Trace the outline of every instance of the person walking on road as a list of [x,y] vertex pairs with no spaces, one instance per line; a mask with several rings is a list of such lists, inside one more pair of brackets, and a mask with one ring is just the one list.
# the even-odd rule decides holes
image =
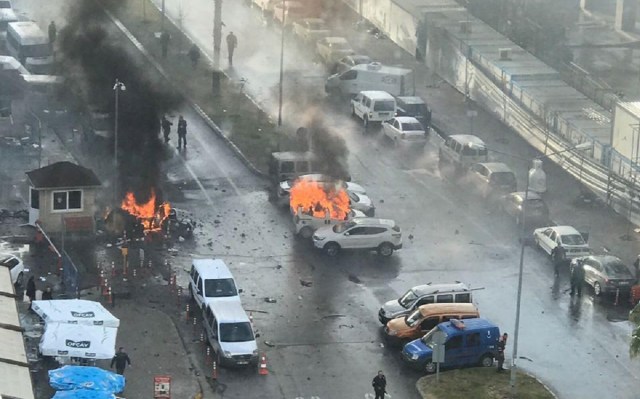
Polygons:
[[575,263],[571,270],[571,286],[570,295],[573,296],[577,290],[578,297],[582,295],[582,289],[584,278],[584,273],[585,275],[583,261],[584,260],[578,259]]
[[115,366],[117,374],[123,375],[127,365],[131,366],[131,362],[129,357],[127,353],[125,352],[123,347],[120,347],[118,351],[112,359],[110,367],[111,368]]
[[497,372],[500,372],[505,370],[503,366],[505,358],[505,352],[508,336],[506,332],[499,338],[497,346],[497,354],[496,358],[497,362]]
[[200,52],[199,47],[194,43],[190,49],[188,53],[190,59],[192,64],[192,67],[195,69],[197,65],[201,55]]
[[384,399],[384,396],[386,392],[386,378],[382,370],[379,370],[377,375],[373,378],[372,385],[374,389],[375,395],[375,399]]
[[181,150],[183,143],[186,150],[187,144],[186,136],[187,132],[187,123],[185,119],[180,114],[177,128],[178,138],[178,144],[177,148]]
[[36,290],[35,277],[31,275],[27,283],[25,293],[26,295],[29,299],[29,309],[30,311],[32,307],[32,303],[35,299],[36,297]]
[[228,51],[228,60],[229,66],[233,66],[233,58],[234,50],[237,48],[238,44],[237,37],[232,33],[234,32],[230,32],[227,36],[226,39]]
[[170,130],[173,123],[170,122],[166,117],[166,115],[163,115],[161,122],[161,126],[163,133],[165,144],[169,142],[170,138]]
[[551,253],[551,257],[554,264],[554,268],[555,276],[558,278],[561,265],[565,262],[566,258],[566,251],[562,245],[556,245],[558,246],[554,247]]
[[57,29],[55,24],[54,21],[51,21],[48,27],[48,34],[50,46],[53,48],[55,42],[57,37]]

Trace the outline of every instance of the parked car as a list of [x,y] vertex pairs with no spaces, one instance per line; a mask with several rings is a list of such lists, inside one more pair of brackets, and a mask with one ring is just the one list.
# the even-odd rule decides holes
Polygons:
[[484,163],[477,163],[472,165],[467,172],[465,183],[475,192],[485,199],[490,200],[497,200],[505,194],[516,191],[517,187],[516,178],[514,173],[506,164],[497,162],[488,162]]
[[396,108],[395,98],[389,93],[382,91],[362,91],[355,96],[351,101],[351,112],[352,116],[360,118],[363,122],[365,129],[372,123],[379,123],[391,119],[395,116]]
[[305,18],[293,22],[292,28],[293,34],[306,43],[312,43],[315,45],[317,41],[325,37],[330,36],[331,32],[326,25],[324,20],[317,18]]
[[10,273],[12,283],[17,286],[21,286],[23,284],[25,267],[23,261],[19,257],[9,254],[0,254],[0,266],[8,268]]
[[346,56],[355,54],[355,52],[345,38],[330,36],[329,37],[325,37],[317,41],[316,46],[316,51],[321,61],[330,68],[333,68],[336,62]]
[[250,320],[239,301],[224,303],[208,303],[203,312],[203,325],[207,340],[213,349],[217,364],[221,366],[256,366],[258,362],[258,351],[256,339],[260,334],[255,334]]
[[549,221],[549,211],[547,206],[540,195],[534,192],[530,191],[526,197],[526,213],[523,218],[524,205],[525,201],[525,192],[513,192],[502,197],[500,206],[504,212],[515,220],[516,224],[520,225],[524,222],[525,226],[532,226],[536,227],[548,225]]
[[378,316],[380,322],[385,325],[392,319],[405,316],[407,315],[422,305],[436,303],[473,303],[472,292],[466,284],[459,282],[455,283],[435,284],[430,283],[416,286],[408,290],[399,298],[385,302],[379,311]]
[[477,318],[462,321],[458,320],[452,320],[440,324],[424,336],[405,345],[402,352],[402,359],[408,364],[414,368],[426,371],[429,375],[436,372],[436,364],[433,360],[434,337],[436,332],[439,331],[445,334],[445,341],[444,346],[445,350],[444,363],[440,363],[440,368],[457,368],[477,365],[485,367],[491,367],[497,354],[497,346],[500,333],[498,326],[485,319]]
[[404,116],[396,117],[382,123],[383,130],[383,134],[393,142],[396,147],[401,145],[416,147],[424,147],[427,142],[427,133],[424,127],[416,118]]
[[351,193],[366,195],[366,190],[360,185],[356,183],[338,180],[327,175],[319,174],[306,174],[300,176],[296,179],[290,179],[280,182],[279,189],[277,193],[277,202],[282,206],[289,205],[290,191],[294,183],[298,179],[302,179],[325,183],[332,183],[339,184],[344,189]]
[[574,258],[571,262],[571,269],[573,269],[578,261],[583,261],[585,282],[593,287],[595,296],[599,296],[604,293],[612,293],[629,294],[632,286],[636,283],[637,279],[631,271],[618,257],[610,255],[599,255],[595,256],[589,256],[578,258]]
[[[295,233],[305,239],[311,238],[316,230],[319,228],[327,225],[326,220],[322,217],[315,217],[306,213],[303,213],[294,215]],[[367,217],[364,213],[358,210],[352,209],[347,216],[347,222],[357,217]],[[343,222],[331,218],[328,225],[334,225]]]
[[362,212],[367,216],[371,217],[375,216],[375,207],[371,199],[367,195],[363,194],[358,194],[354,192],[347,191],[350,201],[350,207],[353,209],[358,210]]
[[551,256],[552,252],[559,244],[565,249],[565,259],[568,260],[578,257],[586,256],[590,254],[590,249],[588,243],[580,232],[573,227],[569,226],[554,226],[535,229],[533,233],[534,243],[545,252]]
[[414,96],[396,96],[397,110],[397,116],[410,116],[416,118],[423,126],[428,133],[431,125],[432,110],[427,105],[422,98]]
[[440,146],[439,153],[439,160],[438,164],[440,172],[449,174],[453,177],[457,178],[464,174],[471,165],[481,162],[488,162],[488,151],[484,142],[476,136],[472,135],[461,134],[459,135],[452,135],[446,138],[445,142]]
[[393,220],[373,218],[357,218],[350,221],[331,226],[322,227],[317,230],[313,236],[313,242],[315,247],[324,250],[328,256],[335,256],[339,253],[341,249],[355,249],[376,250],[379,255],[387,257],[392,255],[394,250],[398,250],[402,248],[402,240],[401,229]]
[[240,302],[239,294],[243,290],[238,290],[233,276],[224,262],[220,259],[195,259],[194,257],[189,275],[189,292],[191,297],[203,311],[208,303],[217,302]]
[[364,64],[368,64],[374,61],[369,56],[365,55],[361,55],[353,54],[355,55],[350,55],[343,58],[338,61],[332,73],[337,73],[339,74],[345,71],[350,69],[354,66]]

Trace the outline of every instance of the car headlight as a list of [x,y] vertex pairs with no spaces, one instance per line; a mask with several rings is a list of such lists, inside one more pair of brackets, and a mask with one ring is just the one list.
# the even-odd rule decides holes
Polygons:
[[418,360],[419,357],[418,354],[414,354],[416,353],[412,354],[411,355],[411,359],[414,360]]
[[230,358],[232,356],[231,352],[227,351],[223,351],[223,356],[227,358]]
[[314,241],[322,241],[326,238],[325,237],[314,235],[313,238]]

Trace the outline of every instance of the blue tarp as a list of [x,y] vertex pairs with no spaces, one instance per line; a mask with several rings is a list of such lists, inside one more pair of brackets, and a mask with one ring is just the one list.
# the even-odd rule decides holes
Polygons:
[[52,399],[116,399],[116,397],[113,393],[104,391],[89,390],[85,389],[78,389],[80,390],[60,391],[56,392]]
[[67,365],[61,368],[49,371],[49,379],[51,387],[55,389],[64,391],[69,390],[80,389],[98,391],[103,391],[111,393],[123,392],[125,385],[125,381],[124,377],[115,373],[96,367]]

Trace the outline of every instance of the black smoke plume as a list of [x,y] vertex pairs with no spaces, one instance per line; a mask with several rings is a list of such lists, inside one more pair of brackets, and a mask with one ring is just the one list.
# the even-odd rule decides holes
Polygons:
[[[60,31],[60,46],[63,68],[69,81],[79,81],[81,86],[77,91],[84,99],[85,103],[96,105],[110,112],[113,119],[115,106],[114,84],[117,78],[126,86],[126,90],[119,92],[118,142],[119,174],[119,198],[123,197],[124,191],[132,190],[138,199],[147,200],[151,190],[159,188],[161,164],[165,157],[165,152],[159,136],[160,130],[160,119],[163,114],[179,105],[178,98],[169,91],[166,83],[154,81],[144,73],[150,66],[136,64],[133,55],[128,52],[132,47],[110,21],[97,1],[79,1],[71,7],[68,25]],[[122,5],[122,0],[110,0],[109,5],[115,7]]]
[[345,180],[350,180],[347,161],[349,153],[345,140],[328,129],[320,116],[313,115],[307,124],[307,133],[310,137],[311,149],[316,155],[319,163],[319,168],[321,172],[335,178]]

